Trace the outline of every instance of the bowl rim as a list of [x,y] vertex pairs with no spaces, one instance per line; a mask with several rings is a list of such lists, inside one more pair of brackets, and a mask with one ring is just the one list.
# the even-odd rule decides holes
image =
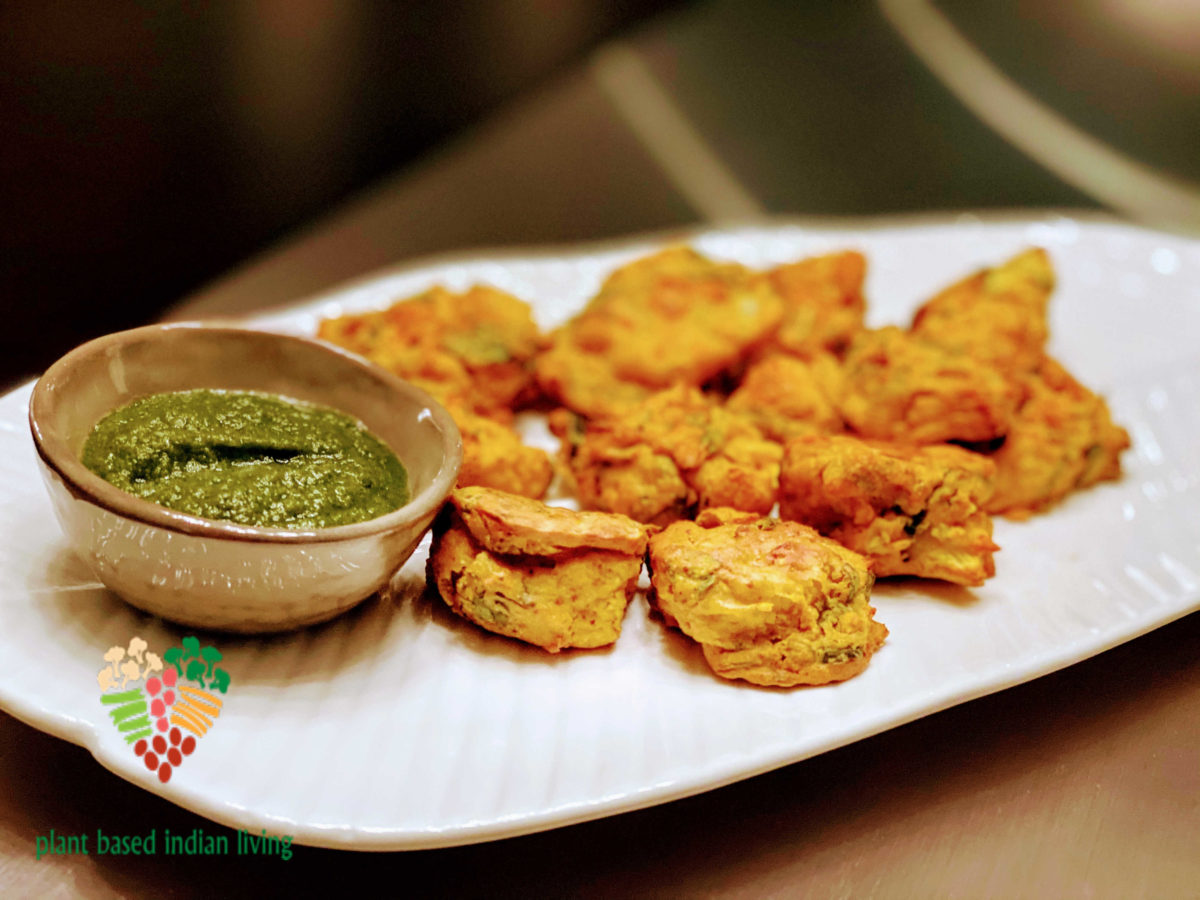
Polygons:
[[[196,322],[173,322],[139,327],[103,335],[78,346],[50,365],[35,384],[29,400],[29,423],[35,448],[42,462],[59,477],[70,493],[114,514],[144,524],[192,536],[261,543],[302,544],[347,541],[386,532],[434,514],[454,487],[462,462],[462,437],[450,413],[427,392],[363,357],[319,339],[233,324]],[[200,517],[174,510],[121,490],[87,468],[61,437],[45,424],[52,405],[61,400],[52,395],[52,386],[60,374],[94,355],[106,353],[138,340],[150,339],[172,332],[190,332],[203,335],[246,334],[304,346],[356,368],[428,409],[441,437],[442,461],[430,484],[401,507],[376,518],[320,529],[291,529],[259,527]],[[336,409],[332,404],[316,404]]]

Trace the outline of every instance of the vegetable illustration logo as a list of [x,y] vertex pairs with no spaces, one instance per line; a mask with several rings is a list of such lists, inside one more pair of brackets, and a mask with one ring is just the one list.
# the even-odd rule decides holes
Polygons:
[[215,665],[223,659],[216,647],[201,645],[195,637],[185,637],[180,646],[170,648],[160,657],[149,651],[147,642],[135,635],[126,647],[114,646],[103,655],[107,665],[96,676],[102,693],[101,698],[114,724],[144,763],[164,784],[169,781],[173,772],[195,749],[198,738],[203,737],[219,716],[224,702],[216,694],[225,695],[230,684],[229,673]]

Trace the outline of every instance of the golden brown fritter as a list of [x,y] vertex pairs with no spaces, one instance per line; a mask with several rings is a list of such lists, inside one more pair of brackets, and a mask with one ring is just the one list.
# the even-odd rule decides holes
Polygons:
[[863,441],[849,436],[814,436],[798,438],[787,445],[781,472],[780,516],[805,523],[868,558],[876,576],[912,575],[977,586],[994,575],[992,521],[984,509],[992,490],[993,467],[985,458],[952,444],[917,447]]
[[535,645],[553,653],[569,647],[594,648],[612,644],[619,636],[626,607],[635,590],[646,547],[645,528],[623,516],[550,507],[534,500],[484,488],[457,489],[436,522],[428,566],[428,579],[453,611],[487,630]]
[[815,685],[844,680],[861,672],[887,635],[887,628],[874,620],[869,597],[874,578],[862,557],[801,524],[724,510],[708,510],[694,522],[682,521],[672,525],[650,539],[651,600],[667,622],[701,644],[706,660],[717,675],[761,685],[780,686]]
[[755,363],[746,371],[740,385],[728,399],[726,408],[746,418],[754,424],[770,439],[781,443],[803,434],[842,432],[845,426],[835,408],[834,399],[838,394],[841,378],[840,365],[832,355],[820,352],[807,361],[783,354],[769,355]]
[[1130,446],[1129,434],[1113,423],[1105,400],[1079,383],[1058,363],[1048,356],[1025,382],[1027,397],[1014,419],[1003,445],[990,457],[996,464],[995,491],[987,507],[992,512],[1020,520],[1041,511],[1076,489],[1082,489],[1100,481],[1120,478],[1120,453]]
[[857,251],[843,251],[779,266],[765,273],[766,279],[783,299],[785,312],[781,326],[771,342],[771,348],[805,358],[824,352],[843,353],[856,333],[863,328],[865,302],[862,291],[866,267],[865,257]]
[[532,361],[544,342],[527,304],[508,293],[480,284],[459,295],[437,286],[412,298],[402,300],[385,310],[321,321],[317,336],[364,356],[430,392],[440,402],[505,420],[511,407],[522,401],[533,388]]
[[737,264],[713,262],[687,247],[675,247],[637,260],[613,272],[584,310],[553,335],[553,344],[536,362],[537,379],[544,392],[570,409],[589,417],[616,414],[637,404],[654,392],[677,384],[700,385],[739,364],[774,332],[782,318],[782,301],[765,280]]
[[1046,251],[1034,247],[1014,257],[999,267],[982,270],[950,286],[925,303],[916,313],[911,330],[915,335],[949,350],[968,354],[980,364],[990,365],[1010,374],[1020,374],[1034,369],[1042,357],[1048,336],[1047,304],[1055,283],[1055,275]]
[[697,507],[726,506],[765,514],[774,506],[781,449],[745,419],[722,408],[695,387],[680,386],[654,395],[625,415],[583,422],[576,418],[565,424],[560,416],[552,420],[563,443],[565,459],[576,481],[579,498],[584,507],[622,513],[642,522],[663,525],[690,515]]
[[839,411],[850,427],[864,437],[920,444],[957,440],[970,442],[989,441],[1005,434],[1022,394],[1019,386],[993,367],[978,363],[969,355],[946,350],[894,327],[861,332],[852,343],[844,364]]
[[463,488],[455,491],[452,500],[469,531],[491,551],[502,554],[526,554],[552,556],[562,552],[582,549],[607,550],[641,557],[646,550],[646,528],[624,516],[597,512],[582,512],[548,505],[504,492],[482,488]]
[[509,294],[487,286],[476,286],[458,295],[438,286],[384,310],[323,320],[317,336],[366,357],[430,392],[449,409],[463,437],[463,459],[458,485],[482,485],[534,497],[542,496],[553,478],[553,466],[546,452],[524,445],[511,426],[512,408],[530,397],[533,390],[532,359],[545,341],[534,322],[528,305]]
[[463,443],[463,458],[457,483],[459,487],[482,486],[534,498],[543,497],[554,476],[553,462],[545,451],[523,444],[517,432],[508,425],[452,405],[448,407],[460,431]]

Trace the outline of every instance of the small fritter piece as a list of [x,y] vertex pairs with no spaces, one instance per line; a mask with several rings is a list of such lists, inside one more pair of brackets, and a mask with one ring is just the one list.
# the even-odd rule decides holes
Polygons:
[[703,511],[695,522],[677,522],[650,539],[651,601],[667,622],[701,644],[704,656],[716,675],[771,686],[817,685],[844,680],[861,672],[887,635],[887,628],[874,620],[868,597],[874,580],[864,558],[802,524],[720,510]]
[[553,653],[569,647],[592,648],[610,645],[618,639],[626,607],[636,588],[646,547],[645,529],[625,516],[553,508],[534,500],[484,488],[457,489],[435,524],[428,566],[428,580],[453,611],[489,631],[533,644]]
[[545,342],[527,304],[508,293],[480,284],[458,295],[439,286],[380,311],[321,321],[317,336],[364,356],[430,392],[437,400],[501,419],[533,389],[532,359]]
[[726,408],[750,420],[770,439],[781,443],[803,434],[842,432],[844,426],[832,400],[838,395],[841,373],[837,360],[829,354],[821,352],[808,361],[783,354],[770,355],[753,364],[746,372],[739,387],[728,399]]
[[771,348],[808,359],[821,352],[843,353],[856,333],[862,329],[865,310],[863,291],[866,261],[861,252],[843,251],[779,266],[765,273],[765,277],[784,302],[784,319],[771,344]]
[[553,464],[548,454],[543,450],[525,445],[512,427],[450,404],[449,409],[462,436],[463,446],[463,458],[457,483],[459,487],[482,486],[538,499],[544,495],[553,478]]
[[1001,447],[990,456],[996,465],[995,491],[987,506],[990,512],[1021,520],[1048,507],[1074,490],[1085,488],[1100,481],[1120,478],[1120,453],[1131,445],[1126,430],[1113,423],[1105,400],[1079,383],[1056,361],[1047,357],[1026,381],[1027,398],[1019,410]]
[[1048,338],[1047,305],[1055,284],[1055,275],[1046,251],[1034,247],[1014,257],[999,267],[982,270],[950,286],[925,303],[916,313],[911,330],[915,335],[949,350],[968,354],[979,363],[993,366],[1009,374],[1029,372],[1040,362]]
[[859,334],[852,343],[844,363],[839,412],[854,431],[865,437],[919,444],[949,441],[988,441],[1005,434],[1022,394],[1019,386],[998,370],[973,359],[970,355],[948,351],[892,326]]
[[952,445],[917,447],[867,442],[848,436],[814,436],[798,438],[787,445],[781,472],[780,516],[802,522],[867,557],[876,576],[913,575],[977,587],[994,574],[992,522],[984,508],[991,494],[994,467],[982,456]]
[[656,391],[678,384],[698,386],[739,364],[770,337],[782,320],[782,301],[765,280],[737,264],[713,262],[687,247],[675,247],[633,262],[613,272],[584,310],[554,334],[552,346],[536,361],[537,378],[544,392],[575,412],[588,416],[616,415]]
[[564,457],[576,481],[578,495],[584,507],[622,513],[642,522],[661,525],[689,516],[697,507],[726,506],[765,514],[774,506],[781,446],[768,440],[749,421],[721,407],[695,387],[681,386],[656,394],[625,415],[584,422],[575,417],[566,428],[558,416],[552,420],[563,443]]

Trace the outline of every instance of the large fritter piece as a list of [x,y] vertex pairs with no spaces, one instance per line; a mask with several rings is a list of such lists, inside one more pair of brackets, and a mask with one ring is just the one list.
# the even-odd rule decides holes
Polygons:
[[950,286],[928,301],[917,311],[911,331],[914,335],[951,351],[968,354],[981,365],[989,365],[1011,374],[1025,373],[1036,367],[1042,357],[1048,336],[1047,304],[1055,283],[1055,275],[1045,250],[1034,248],[1020,254],[999,267],[982,270]]
[[845,428],[833,402],[840,390],[841,372],[837,359],[826,353],[817,353],[808,361],[783,354],[772,354],[755,363],[745,372],[740,385],[728,399],[726,408],[746,418],[754,424],[770,439],[781,443],[803,434],[840,432]]
[[992,492],[993,465],[986,458],[952,445],[917,447],[868,442],[847,436],[798,437],[786,447],[780,479],[780,515],[805,523],[868,558],[876,576],[912,575],[976,586],[994,574],[992,522],[984,508]]
[[565,423],[560,416],[554,421],[583,506],[624,514],[641,522],[664,525],[692,514],[698,508],[725,506],[766,514],[774,506],[782,447],[770,441],[749,421],[723,408],[696,388],[682,386],[656,394],[624,415],[584,422],[576,417]]
[[770,686],[816,685],[844,680],[861,672],[887,635],[887,628],[874,620],[869,597],[874,578],[862,557],[801,524],[725,510],[711,510],[701,513],[696,522],[677,522],[650,539],[651,601],[661,612],[665,621],[701,644],[708,665],[720,676]]
[[737,264],[718,264],[685,247],[675,247],[635,261],[613,272],[586,308],[553,336],[553,346],[539,357],[535,366],[541,389],[567,407],[588,417],[619,413],[657,391],[677,384],[700,385],[736,366],[773,334],[782,319],[782,301],[765,280]]
[[553,466],[543,450],[525,446],[511,426],[512,409],[532,392],[532,358],[544,342],[527,304],[508,294],[487,286],[476,286],[459,295],[438,287],[397,303],[385,310],[325,320],[319,324],[318,336],[364,356],[425,389],[449,409],[462,434],[464,456],[458,484],[488,486],[533,497],[542,497],[552,478]]
[[991,512],[1021,519],[1043,510],[1072,491],[1120,476],[1120,453],[1131,445],[1126,430],[1113,423],[1105,400],[1077,382],[1056,360],[1046,357],[1025,383],[1027,398],[1017,413],[1003,445],[991,456],[996,465],[995,491],[987,506]]
[[618,638],[627,605],[636,587],[646,547],[645,528],[623,516],[550,507],[537,501],[479,487],[456,490],[436,523],[428,567],[430,582],[453,611],[487,630],[530,643],[555,654],[565,648],[595,648],[612,644]]
[[1005,435],[1021,396],[1020,386],[993,367],[979,363],[968,354],[952,352],[892,326],[860,333],[852,343],[845,361],[839,411],[851,428],[864,437],[920,444],[956,440],[970,442],[989,441]]
[[457,295],[439,286],[399,302],[386,310],[325,320],[319,324],[318,336],[366,357],[423,388],[441,402],[481,414],[503,419],[532,387],[532,360],[543,344],[543,338],[533,320],[529,306],[512,295],[488,286],[477,286]]
[[862,329],[865,309],[863,290],[866,262],[862,254],[855,251],[843,251],[779,266],[765,273],[765,277],[784,302],[784,319],[771,344],[774,349],[805,358],[824,352],[843,353],[856,333]]

